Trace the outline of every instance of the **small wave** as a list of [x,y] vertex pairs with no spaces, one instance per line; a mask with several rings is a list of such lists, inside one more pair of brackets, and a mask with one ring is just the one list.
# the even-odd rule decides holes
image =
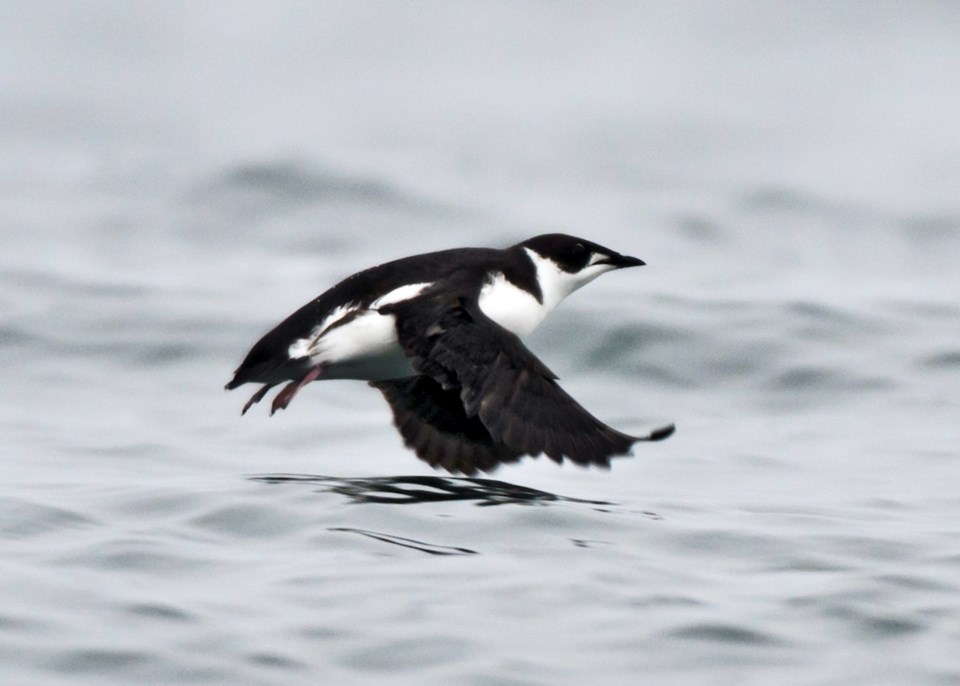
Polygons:
[[829,338],[843,338],[852,334],[869,335],[878,335],[889,331],[889,327],[880,319],[862,312],[853,312],[817,302],[798,300],[784,304],[783,310],[795,334],[802,338],[813,340],[821,340]]
[[855,374],[849,371],[832,367],[809,366],[795,366],[779,372],[770,380],[769,385],[770,390],[812,390],[838,392],[843,391],[863,391],[889,388],[893,384],[892,380],[876,377],[871,377]]
[[225,505],[190,520],[192,526],[209,531],[236,536],[255,538],[271,538],[285,533],[289,533],[296,523],[292,518],[285,517],[274,509],[250,504]]
[[89,545],[58,559],[56,564],[71,567],[75,566],[102,570],[136,572],[150,575],[187,570],[207,569],[215,563],[189,552],[172,552],[170,547],[157,542],[134,540],[113,540]]
[[428,203],[381,180],[349,174],[296,161],[262,161],[236,164],[213,174],[206,179],[198,181],[188,193],[188,199],[193,205],[210,206],[243,212],[270,213],[275,210],[314,203],[335,202],[368,206],[399,208],[425,207]]
[[842,221],[850,218],[862,216],[869,211],[849,203],[840,202],[821,196],[796,189],[780,186],[761,186],[742,194],[740,201],[741,206],[746,212],[761,213],[777,213],[785,215],[803,216],[819,218],[835,221]]
[[58,671],[69,673],[79,673],[127,671],[135,667],[142,666],[150,662],[152,658],[150,654],[142,651],[117,649],[85,649],[72,651],[60,657],[53,667]]
[[5,498],[0,501],[0,531],[5,537],[28,538],[61,531],[65,529],[74,529],[87,528],[96,525],[95,521],[77,512],[63,508],[11,498]]
[[[475,643],[451,634],[456,632],[445,632],[441,635],[414,636],[407,638],[379,640],[375,634],[370,636],[363,647],[353,650],[342,656],[341,660],[344,665],[361,672],[374,672],[396,674],[400,672],[411,672],[420,677],[414,679],[409,683],[443,683],[444,679],[430,679],[423,676],[431,667],[455,662],[463,656],[471,654],[475,649]],[[473,681],[469,683],[481,683]]]
[[731,233],[730,228],[711,217],[703,215],[689,215],[678,218],[676,225],[678,232],[683,236],[690,240],[706,244],[716,244],[728,241]]
[[677,629],[671,632],[672,637],[733,644],[741,644],[757,646],[768,645],[783,645],[785,641],[771,634],[746,627],[723,623],[700,623]]
[[166,603],[158,602],[136,602],[128,605],[123,608],[129,614],[136,617],[165,621],[186,623],[196,621],[197,617],[196,615]]
[[38,337],[26,329],[15,325],[2,325],[0,328],[0,349],[9,348],[23,348],[34,347],[38,339]]
[[920,361],[921,366],[928,368],[940,370],[960,368],[960,350],[946,350],[925,356]]
[[947,242],[957,242],[960,237],[960,215],[946,214],[933,214],[908,217],[901,222],[901,230],[908,239],[934,243]]
[[254,652],[245,656],[245,660],[250,663],[257,666],[261,666],[273,669],[292,670],[303,670],[307,668],[307,664],[294,658],[272,652]]
[[866,637],[875,638],[889,638],[913,634],[928,628],[928,624],[905,615],[877,612],[857,607],[847,603],[834,603],[823,603],[821,609],[826,615],[846,622],[856,631]]

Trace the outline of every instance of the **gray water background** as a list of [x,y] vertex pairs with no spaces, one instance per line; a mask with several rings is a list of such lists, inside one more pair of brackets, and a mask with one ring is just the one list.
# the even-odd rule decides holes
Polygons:
[[[932,2],[421,3],[0,2],[0,578],[0,684],[960,684],[960,5]],[[566,301],[528,343],[597,416],[629,432],[675,420],[678,434],[598,472],[531,459],[490,476],[500,483],[445,480],[403,448],[380,395],[358,382],[314,383],[281,415],[238,414],[247,394],[221,390],[249,345],[279,319],[352,271],[398,256],[460,245],[503,246],[554,229],[578,234],[647,260],[649,266],[606,276]]]

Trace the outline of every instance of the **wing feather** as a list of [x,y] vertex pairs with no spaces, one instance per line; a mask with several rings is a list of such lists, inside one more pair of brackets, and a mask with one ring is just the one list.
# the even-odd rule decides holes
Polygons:
[[489,471],[501,463],[517,461],[521,453],[493,440],[483,423],[476,417],[469,417],[464,413],[457,389],[445,390],[430,376],[417,376],[384,381],[372,381],[370,385],[380,390],[390,405],[394,416],[394,422],[406,445],[414,450],[418,457],[434,467],[441,467],[451,472],[471,475],[479,471]]
[[[439,415],[419,407],[417,418],[431,427],[431,436],[444,442],[441,459],[436,457],[425,442],[403,435],[425,461],[448,468],[451,463],[461,472],[466,464],[480,470],[495,467],[504,455],[513,460],[522,455],[545,454],[551,459],[561,463],[565,458],[582,465],[608,466],[610,457],[628,453],[638,438],[615,430],[591,415],[556,383],[557,377],[513,334],[485,316],[469,293],[453,298],[446,295],[428,293],[422,297],[380,310],[396,315],[398,338],[418,372],[434,382],[435,390],[425,386],[426,382],[418,382],[417,392],[428,391],[421,400],[443,404],[445,408],[457,406],[459,426],[448,425],[444,428],[471,429],[475,432],[460,450],[466,456],[451,461],[451,451],[456,450],[456,434],[443,431]],[[382,389],[397,416],[396,389],[387,392],[379,382],[372,384]],[[409,409],[403,409],[405,420],[409,422]],[[483,431],[482,440],[475,440],[481,427]]]

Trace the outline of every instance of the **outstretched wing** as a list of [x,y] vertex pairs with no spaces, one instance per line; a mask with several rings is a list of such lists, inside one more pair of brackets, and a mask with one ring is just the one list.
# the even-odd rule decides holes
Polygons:
[[499,464],[518,460],[522,453],[494,440],[478,417],[467,417],[456,389],[445,390],[431,377],[422,375],[391,380],[371,381],[370,385],[380,390],[391,407],[395,424],[407,446],[413,449],[420,458],[434,467],[439,467],[451,472],[472,475],[479,471],[493,471]]
[[[608,466],[610,457],[627,453],[635,441],[664,439],[673,429],[667,428],[643,438],[628,435],[611,428],[591,415],[556,383],[556,377],[517,337],[486,316],[469,293],[452,297],[445,292],[429,293],[418,299],[383,308],[381,312],[395,315],[399,341],[412,361],[415,370],[435,381],[446,395],[441,397],[434,393],[434,401],[450,405],[458,395],[464,418],[477,421],[489,434],[491,445],[504,447],[511,455],[544,454],[559,463],[565,458],[582,465]],[[408,444],[412,443],[419,457],[432,463],[427,445],[413,441],[405,434]],[[430,414],[422,411],[417,413],[421,421]]]

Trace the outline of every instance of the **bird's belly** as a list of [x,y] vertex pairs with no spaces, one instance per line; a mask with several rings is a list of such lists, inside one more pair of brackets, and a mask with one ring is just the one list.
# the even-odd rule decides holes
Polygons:
[[414,374],[411,364],[397,340],[394,316],[381,314],[373,310],[368,310],[345,322],[332,327],[309,346],[308,355],[312,364],[326,367],[321,378],[332,379],[382,380],[408,376]]

